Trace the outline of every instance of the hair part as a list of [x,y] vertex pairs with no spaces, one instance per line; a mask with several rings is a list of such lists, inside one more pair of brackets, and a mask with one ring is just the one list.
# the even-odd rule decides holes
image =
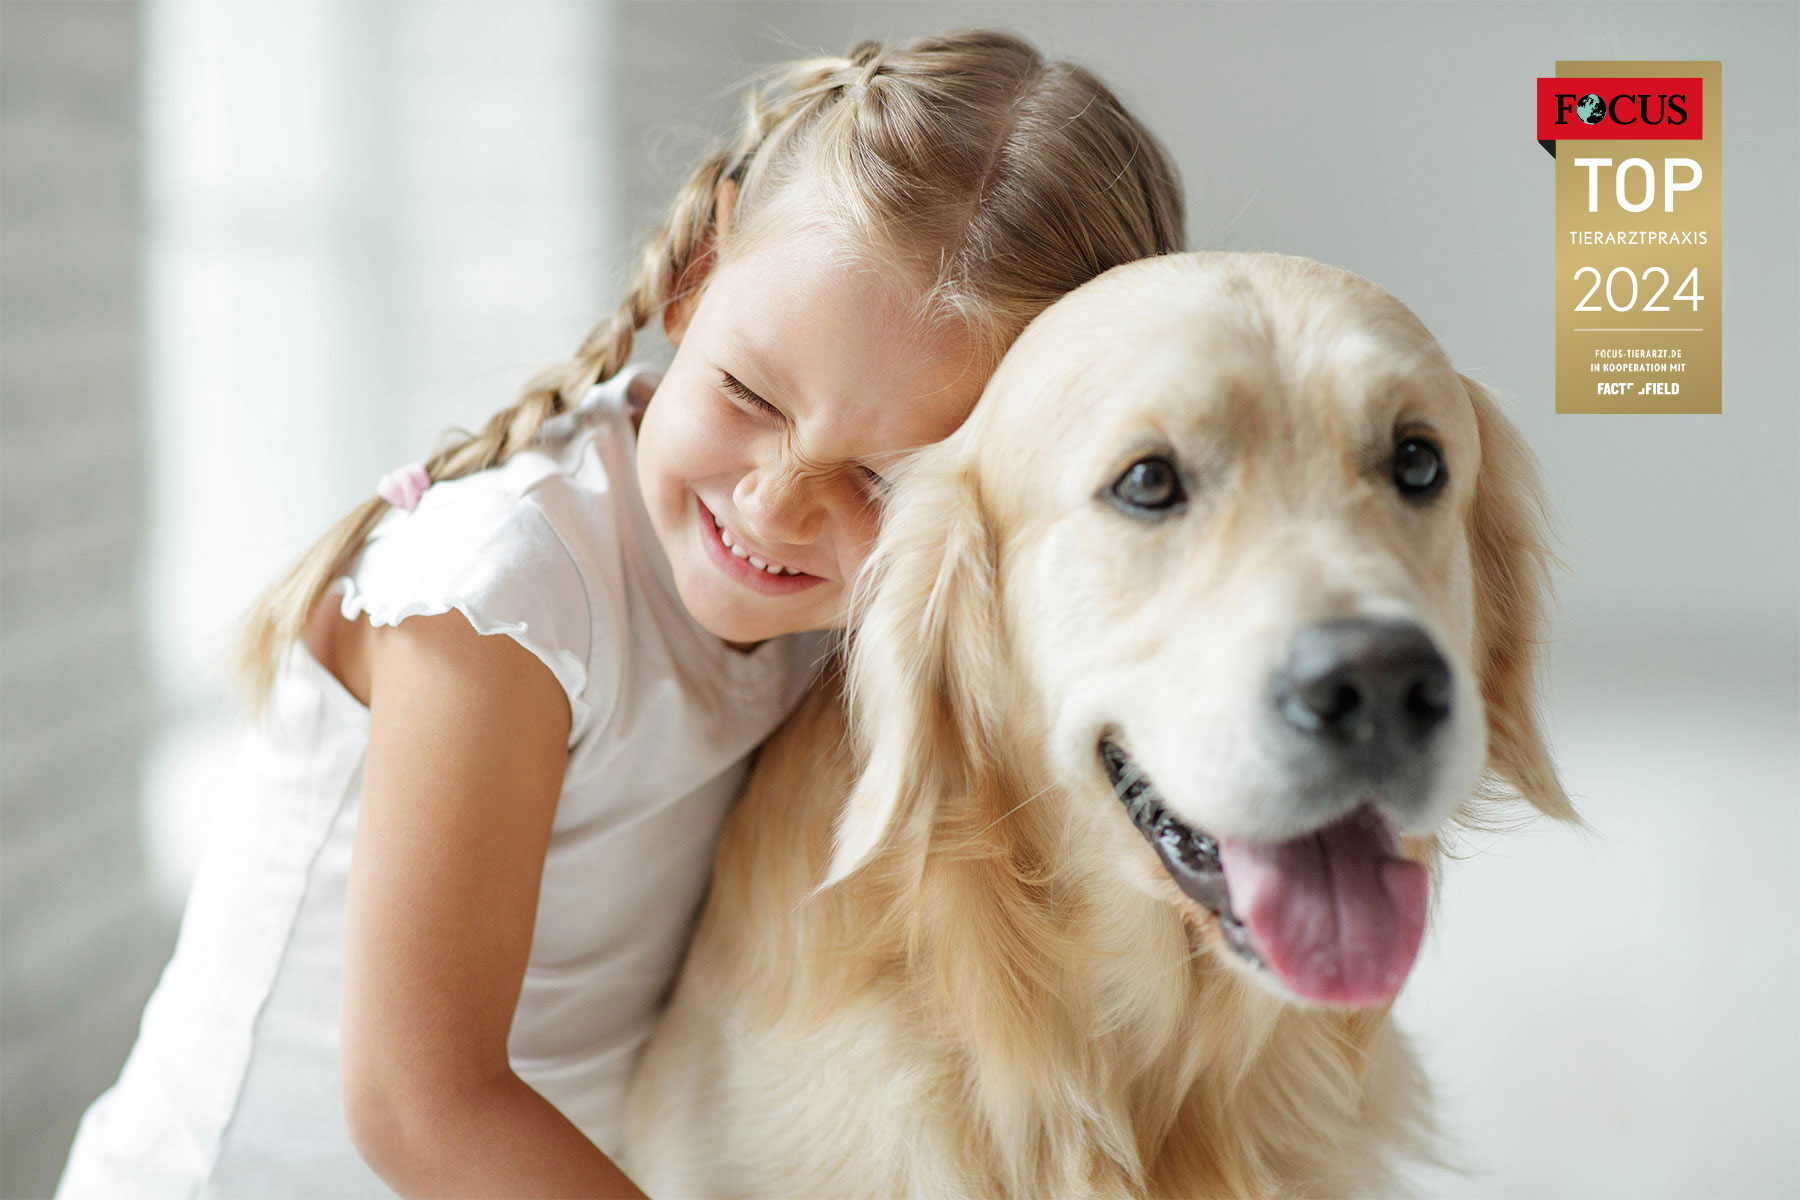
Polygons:
[[[1092,73],[1075,63],[1048,60],[1026,40],[1002,31],[976,29],[918,37],[891,46],[865,39],[843,56],[808,57],[769,68],[752,79],[737,136],[706,155],[683,184],[663,225],[646,240],[626,299],[586,335],[570,359],[544,368],[475,434],[459,429],[423,463],[432,482],[454,479],[501,464],[533,441],[546,420],[575,406],[586,391],[626,366],[636,332],[674,300],[692,301],[704,287],[708,257],[730,258],[803,222],[833,231],[851,262],[910,280],[918,287],[920,326],[966,331],[985,377],[1028,322],[1063,294],[1124,261],[1185,249],[1184,199],[1177,171],[1159,142]],[[315,606],[353,561],[389,504],[373,495],[334,524],[245,614],[238,639],[236,675],[254,716],[264,713],[283,653],[302,633]],[[715,201],[726,179],[740,189],[728,231],[717,237]]]

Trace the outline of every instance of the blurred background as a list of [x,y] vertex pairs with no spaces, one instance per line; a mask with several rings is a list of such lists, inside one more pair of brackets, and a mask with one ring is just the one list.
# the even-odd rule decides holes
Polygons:
[[[1191,248],[1296,252],[1367,275],[1414,308],[1462,368],[1496,388],[1540,458],[1568,566],[1548,649],[1547,722],[1565,781],[1592,833],[1539,825],[1477,842],[1448,872],[1443,908],[1398,1013],[1424,1056],[1463,1173],[1419,1169],[1418,1190],[1441,1196],[1787,1196],[1800,1194],[1800,104],[1800,8],[1793,4],[1497,5],[986,3],[10,3],[0,6],[0,1196],[48,1196],[84,1107],[115,1079],[164,962],[236,734],[222,656],[232,622],[259,589],[393,466],[421,456],[448,426],[477,427],[538,365],[564,357],[622,297],[632,256],[711,137],[731,126],[737,85],[751,69],[795,54],[958,26],[999,24],[1092,68],[1165,140],[1185,177]],[[1533,138],[1532,87],[1560,59],[1722,59],[1724,132],[1723,416],[1556,416],[1552,399],[1552,163]]]

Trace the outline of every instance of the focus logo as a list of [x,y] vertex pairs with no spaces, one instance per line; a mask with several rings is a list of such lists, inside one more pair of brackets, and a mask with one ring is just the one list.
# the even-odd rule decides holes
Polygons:
[[1704,136],[1702,79],[1694,78],[1571,79],[1540,77],[1537,81],[1537,137],[1544,142],[1571,139],[1609,139],[1701,140]]

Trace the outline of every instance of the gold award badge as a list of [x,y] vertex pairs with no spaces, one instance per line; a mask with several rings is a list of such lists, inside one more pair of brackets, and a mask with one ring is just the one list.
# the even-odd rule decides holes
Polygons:
[[1556,77],[1537,79],[1538,139],[1555,158],[1556,265],[1556,413],[1721,413],[1721,64],[1717,61],[1558,61]]

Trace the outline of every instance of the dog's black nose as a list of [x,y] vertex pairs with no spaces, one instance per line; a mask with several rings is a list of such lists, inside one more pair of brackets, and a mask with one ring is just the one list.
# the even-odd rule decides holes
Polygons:
[[1409,620],[1346,618],[1320,622],[1302,629],[1292,640],[1287,663],[1277,674],[1274,691],[1277,707],[1288,724],[1307,734],[1341,744],[1345,750],[1376,765],[1417,750],[1429,734],[1450,714],[1451,678],[1448,665],[1424,629]]

